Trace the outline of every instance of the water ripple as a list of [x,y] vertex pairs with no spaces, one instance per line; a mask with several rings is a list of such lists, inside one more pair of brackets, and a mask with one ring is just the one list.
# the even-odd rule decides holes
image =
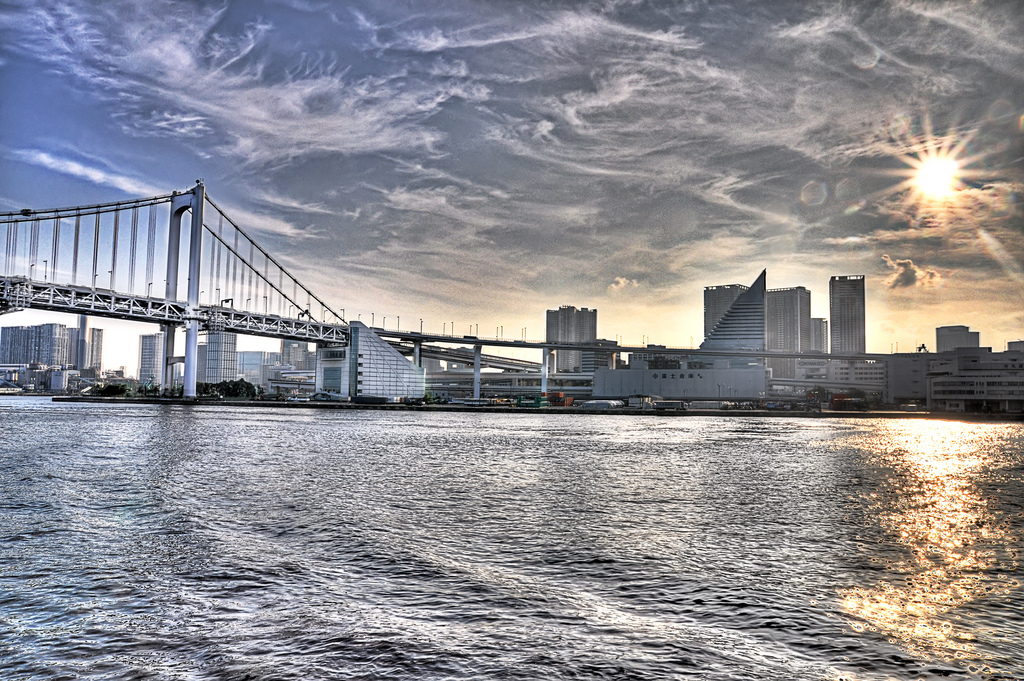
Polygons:
[[46,400],[0,398],[0,663],[4,679],[782,679],[1011,678],[1024,676],[1024,614],[1020,599],[1024,430],[1018,425],[812,420],[343,412],[138,405],[52,404]]

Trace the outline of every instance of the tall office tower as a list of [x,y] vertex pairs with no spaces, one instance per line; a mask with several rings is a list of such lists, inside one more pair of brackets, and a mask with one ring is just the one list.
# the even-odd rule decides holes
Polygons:
[[249,382],[255,384],[259,384],[260,380],[261,367],[266,364],[270,364],[270,357],[271,353],[264,351],[237,351],[238,371],[240,377]]
[[865,279],[863,275],[831,276],[829,284],[831,340],[831,354],[861,354],[866,352],[865,317]]
[[297,370],[303,370],[315,368],[315,351],[313,354],[313,367],[309,366],[309,358],[308,343],[302,341],[288,340],[282,340],[281,349],[281,361],[283,364],[290,365]]
[[708,338],[715,326],[734,302],[743,292],[747,291],[748,287],[737,284],[704,287],[704,338]]
[[164,360],[164,340],[162,332],[157,334],[141,335],[139,339],[140,348],[138,380],[143,383],[151,381],[158,386],[162,380],[162,368]]
[[103,329],[90,329],[88,351],[89,360],[86,368],[92,369],[99,372],[102,366],[103,340]]
[[824,318],[811,318],[811,351],[826,353],[828,349],[828,321]]
[[937,352],[944,352],[963,347],[971,347],[975,348],[980,347],[980,333],[976,331],[972,332],[967,326],[959,326],[945,326],[936,328],[936,344]]
[[208,382],[207,375],[207,367],[208,347],[208,343],[200,343],[197,345],[196,362],[196,369],[197,381]]
[[0,364],[26,364],[30,361],[26,359],[29,354],[29,345],[30,327],[24,326],[12,327],[0,328]]
[[89,357],[89,348],[87,328],[88,323],[88,319],[86,315],[79,315],[79,321],[77,329],[69,329],[69,363],[73,364],[80,370],[87,368]]
[[48,365],[65,365],[69,363],[68,340],[68,328],[61,324],[45,324],[36,326],[20,327],[6,327],[0,335],[0,363],[9,364],[27,364],[36,362]]
[[[766,349],[770,351],[805,352],[811,350],[811,319],[810,315],[811,295],[809,290],[802,286],[793,288],[767,290],[765,299],[766,311]],[[772,368],[774,378],[796,378],[796,358],[770,358],[768,364]]]
[[237,335],[229,332],[219,331],[207,333],[206,377],[206,382],[213,383],[236,380],[238,376],[237,354],[236,350],[237,340]]
[[[584,343],[597,341],[597,310],[585,308],[577,309],[573,306],[561,306],[556,310],[546,310],[546,343]],[[575,350],[558,350],[554,353],[556,357],[556,372],[579,372],[582,368],[582,352]]]
[[766,350],[766,315],[765,311],[766,283],[766,270],[764,270],[750,288],[740,294],[717,323],[701,345],[700,349],[717,350]]
[[68,359],[67,363],[76,367],[77,368],[81,368],[79,349],[80,328],[74,327],[70,327],[68,330]]

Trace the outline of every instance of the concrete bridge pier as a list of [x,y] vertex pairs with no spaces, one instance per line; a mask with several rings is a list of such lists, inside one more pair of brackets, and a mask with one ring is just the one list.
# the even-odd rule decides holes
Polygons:
[[198,183],[192,191],[191,230],[189,245],[188,284],[187,302],[189,318],[186,327],[185,367],[184,376],[184,398],[196,398],[198,348],[200,275],[202,244],[203,216],[205,200],[205,188],[202,183]]
[[422,368],[422,341],[413,341],[413,359],[415,366]]
[[[174,195],[172,199],[168,235],[167,262],[165,296],[169,300],[177,300],[178,284],[179,253],[181,245],[181,218],[185,211],[190,210],[192,215],[190,237],[188,281],[188,313],[191,318],[186,324],[186,334],[184,386],[184,398],[196,397],[196,379],[198,344],[198,327],[199,285],[203,216],[203,209],[205,202],[205,187],[200,181],[190,192]],[[163,367],[162,390],[164,396],[170,396],[173,389],[174,366],[182,360],[175,353],[175,338],[176,326],[163,324],[165,362]]]

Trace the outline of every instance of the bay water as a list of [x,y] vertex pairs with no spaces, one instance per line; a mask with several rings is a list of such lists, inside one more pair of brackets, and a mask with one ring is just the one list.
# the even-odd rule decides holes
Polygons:
[[0,679],[1024,679],[1024,597],[1019,554],[1024,525],[1024,425],[925,420],[680,417],[547,414],[438,413],[206,406],[67,403],[0,397]]

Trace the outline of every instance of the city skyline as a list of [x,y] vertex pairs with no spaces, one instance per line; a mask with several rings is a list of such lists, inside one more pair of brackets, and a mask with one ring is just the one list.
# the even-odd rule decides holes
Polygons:
[[[1021,177],[1024,54],[1017,41],[1024,22],[1012,3],[944,3],[927,10],[911,3],[879,2],[869,8],[824,6],[799,2],[651,10],[629,5],[522,5],[514,11],[472,2],[413,14],[388,3],[355,4],[342,12],[301,2],[229,3],[214,9],[159,2],[133,12],[118,4],[63,3],[60,11],[30,2],[0,11],[0,87],[23,94],[0,109],[0,210],[91,203],[186,188],[202,176],[218,200],[307,283],[349,316],[428,330],[504,327],[506,337],[543,337],[543,311],[564,303],[601,310],[602,336],[683,346],[703,336],[701,288],[721,282],[749,282],[767,267],[773,288],[807,287],[812,293],[812,318],[828,318],[828,277],[862,273],[866,278],[867,350],[875,352],[933,342],[936,325],[963,325],[982,331],[982,344],[998,349],[1023,335]],[[107,356],[135,357],[144,327],[105,321]],[[18,312],[3,324],[74,323],[54,315]],[[934,168],[960,164],[958,180]],[[255,340],[239,349],[271,349]]]

